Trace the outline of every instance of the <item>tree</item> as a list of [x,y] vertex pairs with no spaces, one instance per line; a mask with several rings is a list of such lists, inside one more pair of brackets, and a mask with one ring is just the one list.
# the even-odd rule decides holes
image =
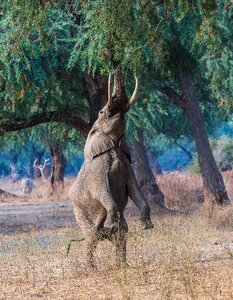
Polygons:
[[139,138],[137,141],[136,139],[132,141],[132,147],[134,158],[133,164],[135,172],[136,177],[139,185],[140,190],[142,191],[145,197],[152,205],[156,205],[158,210],[162,211],[166,211],[164,203],[164,195],[160,190],[156,182],[156,179],[150,167],[147,155],[146,146],[145,146],[142,132],[139,131]]
[[[80,115],[81,110],[77,108],[77,102],[83,105],[85,97],[81,88],[77,91],[73,83],[82,77],[81,69],[88,72],[104,74],[113,69],[118,72],[115,79],[121,95],[125,100],[125,87],[122,80],[123,76],[136,71],[141,79],[144,74],[147,81],[150,77],[142,71],[149,63],[152,67],[156,81],[160,85],[156,88],[166,95],[165,90],[173,91],[173,100],[180,104],[179,94],[186,97],[181,97],[187,106],[185,112],[194,133],[201,159],[203,171],[207,165],[208,172],[203,172],[205,187],[209,194],[214,195],[213,200],[219,204],[227,202],[227,197],[224,185],[220,174],[215,167],[213,158],[209,163],[205,161],[201,147],[200,138],[205,140],[205,148],[211,156],[206,133],[202,123],[202,136],[198,135],[197,123],[192,123],[193,111],[197,112],[197,116],[201,119],[193,87],[197,79],[194,75],[199,61],[207,52],[197,53],[194,46],[200,31],[204,31],[208,27],[213,28],[217,10],[215,1],[174,1],[123,1],[120,6],[118,0],[100,1],[70,2],[62,1],[52,4],[45,1],[31,6],[23,1],[10,1],[14,9],[3,17],[2,27],[3,39],[2,48],[3,52],[2,63],[4,83],[2,96],[6,97],[10,91],[12,99],[18,98],[19,93],[12,88],[12,81],[19,88],[21,99],[25,97],[25,89],[21,89],[22,81],[27,88],[29,74],[33,78],[38,78],[31,68],[23,68],[9,69],[8,65],[12,58],[22,62],[22,57],[27,59],[27,53],[37,53],[29,59],[33,66],[39,59],[51,65],[55,58],[56,63],[49,72],[41,62],[38,67],[50,84],[48,89],[40,80],[35,80],[33,87],[27,95],[27,101],[4,102],[4,121],[1,126],[2,131],[7,130],[13,130],[51,121],[69,122],[85,135],[88,131],[96,113],[96,106],[89,116],[90,122],[87,121],[89,115],[83,109],[84,119]],[[10,114],[6,107],[13,108],[17,102],[17,112],[22,112],[22,104],[29,104],[31,98],[34,106],[27,107],[31,114],[26,122],[26,115]],[[48,25],[44,20],[49,20],[49,25],[53,30],[56,26],[55,35],[62,36],[58,40],[49,39],[49,34],[44,38],[43,33]],[[69,56],[69,68],[73,71],[78,70],[79,76],[73,74],[72,80],[67,78],[67,72],[64,68],[65,62]],[[31,26],[35,15],[35,11],[40,11],[40,17],[33,28],[34,32],[28,37],[27,25]],[[44,49],[44,53],[37,51],[38,41],[47,41],[48,45]],[[43,101],[39,101],[41,106],[34,100],[39,85]],[[63,53],[56,51],[57,40],[64,41]],[[14,43],[7,43],[12,37],[12,33],[20,33],[21,40],[13,38]],[[22,13],[25,17],[25,10],[28,15],[22,29],[18,24],[22,24]],[[22,3],[26,4],[26,8],[21,14],[20,9]],[[215,175],[215,180],[210,179],[211,168]],[[147,84],[151,90],[157,87]],[[68,104],[66,100],[68,96],[72,99]],[[26,79],[22,72],[27,70]],[[161,82],[165,82],[169,84],[161,86]],[[7,32],[5,23],[9,26]],[[88,92],[89,96],[94,93]],[[50,34],[55,32],[50,30]]]
[[[175,41],[173,37],[169,37],[166,48],[168,57],[167,62],[169,62],[170,67],[170,71],[173,77],[167,77],[167,84],[157,88],[160,92],[168,96],[175,104],[181,108],[184,114],[187,119],[195,140],[198,157],[205,190],[205,198],[208,202],[215,203],[220,205],[228,203],[229,199],[226,190],[221,174],[214,159],[205,128],[198,101],[198,97],[194,87],[198,85],[198,80],[203,80],[201,74],[202,70],[198,66],[199,53],[195,52],[190,45],[190,27],[185,31],[185,26],[189,25],[191,19],[184,19],[184,21],[176,25],[175,22],[171,22],[171,32],[172,30],[176,39]],[[201,95],[199,91],[199,96]]]

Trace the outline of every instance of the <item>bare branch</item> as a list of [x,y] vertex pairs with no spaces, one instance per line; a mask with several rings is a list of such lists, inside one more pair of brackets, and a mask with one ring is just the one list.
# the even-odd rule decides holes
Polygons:
[[46,182],[51,179],[52,173],[52,171],[49,177],[47,179],[45,176],[44,171],[46,167],[46,166],[50,165],[49,160],[50,159],[45,159],[44,157],[44,161],[43,164],[37,164],[38,160],[38,159],[35,160],[33,164],[33,167],[39,169],[40,172],[42,177],[43,181]]
[[161,88],[156,89],[160,92],[165,95],[169,98],[178,106],[182,108],[184,107],[184,103],[182,98],[176,91],[169,87],[159,87]]

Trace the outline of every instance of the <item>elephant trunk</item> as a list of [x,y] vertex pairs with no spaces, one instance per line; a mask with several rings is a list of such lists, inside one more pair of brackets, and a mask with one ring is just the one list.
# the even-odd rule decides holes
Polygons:
[[138,93],[139,83],[137,78],[135,75],[135,88],[133,93],[130,99],[128,101],[128,98],[126,94],[122,71],[120,69],[116,69],[114,73],[114,87],[113,92],[112,94],[111,83],[111,73],[109,74],[108,87],[108,106],[112,106],[114,101],[114,106],[118,106],[122,108],[122,110],[126,112],[130,109],[130,107],[135,101],[137,97]]
[[114,102],[116,102],[118,106],[119,105],[126,105],[126,104],[128,101],[127,94],[126,96],[125,88],[122,71],[120,70],[116,70],[114,73],[114,85],[113,94]]

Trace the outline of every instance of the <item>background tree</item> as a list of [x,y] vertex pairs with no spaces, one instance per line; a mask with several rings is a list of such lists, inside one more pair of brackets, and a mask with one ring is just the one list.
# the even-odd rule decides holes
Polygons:
[[[215,22],[216,14],[222,6],[222,1],[217,8],[215,1],[144,1],[124,1],[119,5],[119,1],[59,1],[52,3],[46,1],[40,2],[35,1],[33,5],[21,0],[15,0],[1,6],[6,13],[2,15],[1,29],[3,36],[2,51],[2,113],[1,128],[2,132],[24,128],[50,121],[67,122],[79,130],[82,134],[86,135],[95,118],[97,111],[101,106],[106,92],[106,79],[100,75],[88,76],[86,72],[98,74],[104,74],[120,65],[118,80],[124,75],[128,77],[133,72],[138,73],[139,79],[143,77],[151,82],[149,91],[156,89],[172,98],[182,109],[190,123],[196,142],[206,192],[213,201],[222,204],[228,200],[223,181],[213,158],[199,108],[194,88],[198,81],[199,61],[210,51],[197,51],[196,44],[201,32],[204,37],[213,34],[221,35]],[[85,98],[88,99],[89,110],[86,110]],[[153,67],[147,75],[148,63]],[[41,82],[41,77],[48,79],[46,84]],[[204,156],[206,150],[210,159],[206,160]],[[23,112],[27,106],[27,116]],[[38,79],[32,82],[27,78]],[[69,60],[69,72],[66,67]],[[161,87],[161,82],[167,83]],[[214,174],[213,180],[209,174]],[[38,65],[38,69],[31,66]],[[24,4],[26,9],[21,9]],[[36,76],[39,70],[40,76]],[[199,129],[201,125],[201,135]]]

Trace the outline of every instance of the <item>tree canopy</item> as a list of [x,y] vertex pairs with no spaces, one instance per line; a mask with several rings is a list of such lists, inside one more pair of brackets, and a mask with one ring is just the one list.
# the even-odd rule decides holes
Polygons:
[[181,91],[178,73],[182,70],[191,72],[206,121],[213,125],[216,119],[222,119],[222,113],[218,106],[231,105],[232,89],[232,13],[232,3],[227,1],[201,1],[197,0],[155,1],[104,1],[74,0],[40,1],[13,0],[1,3],[0,30],[1,34],[0,47],[1,82],[0,86],[1,112],[0,125],[1,133],[22,129],[43,123],[52,122],[67,123],[86,136],[91,124],[92,103],[88,96],[85,74],[92,74],[89,79],[99,74],[106,75],[113,70],[115,63],[119,63],[126,79],[127,90],[131,91],[133,87],[133,72],[139,77],[140,85],[139,100],[129,115],[128,132],[135,137],[139,119],[147,140],[151,140],[153,136],[161,133],[176,140],[183,136],[189,136],[190,132],[179,108],[174,105],[174,100]]

